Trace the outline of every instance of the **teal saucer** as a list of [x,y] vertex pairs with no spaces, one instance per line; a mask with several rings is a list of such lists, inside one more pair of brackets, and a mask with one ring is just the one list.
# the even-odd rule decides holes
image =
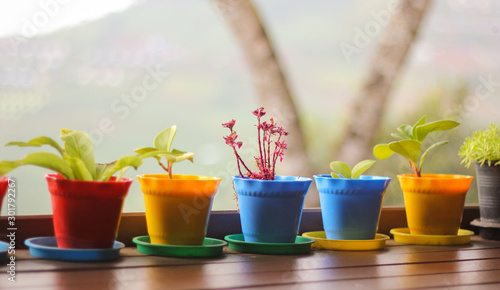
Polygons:
[[235,251],[248,253],[265,254],[287,255],[300,254],[306,254],[310,252],[311,246],[316,240],[310,238],[299,236],[296,237],[295,243],[267,243],[245,242],[243,234],[234,234],[225,236],[225,240],[229,242],[229,248]]
[[122,243],[115,240],[113,248],[101,249],[73,249],[57,248],[57,241],[55,237],[38,237],[25,240],[25,245],[29,247],[30,254],[36,257],[55,260],[76,261],[106,261],[118,259],[120,250],[126,246]]
[[8,250],[9,244],[5,242],[0,241],[0,262],[6,261],[8,258]]

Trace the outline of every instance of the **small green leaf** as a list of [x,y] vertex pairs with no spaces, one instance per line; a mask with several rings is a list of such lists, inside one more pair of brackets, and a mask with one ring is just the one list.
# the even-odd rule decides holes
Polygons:
[[407,137],[399,133],[391,133],[391,136],[395,138],[395,139],[404,140],[408,139]]
[[334,178],[341,178],[341,177],[333,172],[331,172],[331,177]]
[[440,146],[444,145],[448,143],[448,141],[440,141],[442,142],[438,142],[432,145],[423,153],[421,158],[420,159],[420,163],[419,172],[420,172],[426,156],[431,150],[439,146]]
[[189,160],[193,163],[193,159],[194,153],[190,152],[185,152],[178,150],[174,149],[172,152],[160,154],[158,155],[164,158],[168,161],[172,163],[180,162],[181,161],[185,160]]
[[100,181],[108,181],[116,172],[120,171],[120,173],[117,177],[117,181],[119,181],[125,172],[128,168],[133,167],[136,169],[142,164],[142,158],[139,156],[135,155],[131,155],[129,156],[125,156],[112,163],[115,166],[109,167],[105,170],[101,176]]
[[169,151],[171,150],[171,146],[176,133],[177,127],[178,126],[174,125],[158,133],[154,140],[154,147],[159,150]]
[[92,176],[85,165],[81,159],[64,154],[64,159],[68,161],[72,169],[74,176],[74,180],[92,181],[94,180]]
[[64,141],[65,148],[66,154],[72,157],[76,158],[81,159],[87,169],[90,173],[94,181],[96,176],[94,150],[91,138],[88,134],[82,131],[75,131],[67,129],[62,129],[60,139]]
[[144,148],[135,149],[134,152],[138,153],[142,159],[150,157],[154,157],[158,162],[160,162],[160,158],[158,155],[159,152],[163,152],[155,148],[149,147],[142,147]]
[[330,163],[330,167],[333,172],[338,174],[342,176],[344,178],[351,178],[351,168],[345,163],[341,161],[335,161]]
[[143,154],[155,151],[159,151],[158,149],[150,147],[144,147],[136,149],[133,151],[139,154]]
[[0,161],[0,176],[2,176],[8,173],[18,167],[22,165],[23,165],[21,161],[22,160],[17,160],[13,161]]
[[416,166],[417,166],[418,158],[420,154],[421,150],[421,143],[417,141],[413,140],[400,140],[402,141],[398,141],[392,142],[388,145],[391,150],[399,154]]
[[443,131],[452,129],[458,126],[460,123],[454,121],[448,120],[439,120],[441,121],[437,121],[417,126],[415,130],[415,136],[417,141],[423,142],[429,133],[437,131]]
[[374,147],[373,152],[374,156],[378,159],[384,160],[393,155],[394,151],[389,148],[389,144],[379,144]]
[[10,146],[29,147],[40,147],[43,145],[48,145],[54,148],[63,156],[64,154],[63,150],[56,141],[49,137],[43,136],[42,136],[32,139],[27,142],[18,142],[20,141],[10,142],[5,145],[6,146]]
[[399,127],[398,126],[397,130],[400,134],[400,135],[405,137],[405,139],[412,139],[412,127],[409,125],[403,125]]
[[20,159],[21,165],[33,165],[42,167],[50,169],[55,171],[59,173],[68,179],[74,179],[74,175],[71,166],[67,161],[60,157],[52,153],[42,152],[37,152],[26,155],[21,161]]
[[415,140],[419,140],[416,137],[416,128],[421,125],[425,124],[426,116],[424,115],[420,120],[416,122],[414,126],[412,128],[412,133],[411,131],[412,139]]
[[367,170],[375,163],[375,160],[363,160],[354,166],[352,170],[352,174],[351,178],[353,179],[357,179]]
[[96,176],[95,180],[98,181],[102,179],[102,176],[107,169],[115,167],[116,161],[114,161],[114,162],[102,164],[96,164]]

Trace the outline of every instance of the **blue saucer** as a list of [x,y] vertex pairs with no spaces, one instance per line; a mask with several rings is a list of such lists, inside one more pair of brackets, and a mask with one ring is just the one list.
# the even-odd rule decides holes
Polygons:
[[0,241],[0,262],[6,261],[8,258],[8,250],[9,244],[5,242]]
[[118,259],[120,250],[126,246],[122,243],[115,240],[113,248],[103,249],[62,249],[57,247],[57,242],[55,237],[38,237],[25,240],[25,245],[29,247],[30,254],[36,257],[47,259],[71,261],[106,261]]

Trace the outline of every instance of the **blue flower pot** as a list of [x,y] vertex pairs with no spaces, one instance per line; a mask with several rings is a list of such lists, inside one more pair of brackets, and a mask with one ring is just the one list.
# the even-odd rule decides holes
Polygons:
[[245,241],[250,242],[275,243],[294,243],[297,235],[299,226],[301,219],[304,200],[312,180],[310,178],[287,176],[276,176],[276,180],[259,180],[244,178],[237,176],[233,176],[234,187],[238,196],[238,200],[242,230]]
[[322,175],[313,175],[319,192],[323,224],[326,234],[327,239],[342,240],[361,240],[374,239],[378,228],[378,224],[384,196],[390,182],[392,178],[377,176],[367,176],[363,175],[358,179],[351,179],[333,178],[329,175],[326,174]]

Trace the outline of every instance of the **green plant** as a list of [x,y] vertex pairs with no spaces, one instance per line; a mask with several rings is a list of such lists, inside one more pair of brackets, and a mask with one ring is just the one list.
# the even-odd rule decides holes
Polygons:
[[[134,150],[138,155],[142,159],[150,157],[155,158],[160,166],[166,171],[167,171],[170,179],[172,178],[172,167],[174,163],[179,162],[185,160],[189,160],[193,162],[194,153],[190,152],[184,152],[176,149],[170,150],[177,130],[177,126],[173,125],[157,134],[153,142],[153,147],[145,147]],[[166,168],[161,161],[163,157],[167,162]]]
[[39,147],[46,145],[53,147],[58,152],[60,156],[47,152],[37,152],[26,155],[23,159],[12,161],[0,161],[0,175],[3,175],[20,166],[25,165],[33,165],[43,167],[57,172],[66,179],[90,181],[108,181],[116,172],[120,172],[115,180],[119,181],[128,168],[133,167],[136,169],[143,163],[140,157],[132,155],[123,157],[113,162],[105,164],[95,163],[95,156],[92,141],[88,134],[82,131],[65,129],[62,128],[60,138],[64,143],[64,149],[54,140],[49,137],[43,136],[35,138],[27,142],[9,142],[5,146],[33,147]]
[[493,165],[500,165],[500,131],[497,124],[491,123],[486,131],[483,130],[475,131],[472,136],[467,137],[459,150],[459,155],[462,159],[461,164],[465,164],[468,169],[472,162],[477,162],[482,166],[486,161],[490,167],[493,161],[498,161]]
[[428,123],[425,123],[426,116],[424,116],[414,125],[403,125],[397,128],[398,133],[393,133],[390,135],[399,140],[386,144],[379,144],[374,147],[373,153],[377,159],[385,159],[396,153],[407,159],[410,167],[417,177],[421,177],[422,166],[427,155],[431,150],[439,146],[445,145],[449,141],[443,141],[437,142],[431,145],[422,153],[423,150],[422,145],[426,137],[432,132],[449,130],[457,127],[460,123],[450,120],[441,120]]
[[354,166],[352,170],[347,164],[341,161],[334,161],[330,163],[330,167],[332,171],[331,174],[332,178],[346,178],[357,179],[367,170],[375,163],[375,160],[363,160]]

